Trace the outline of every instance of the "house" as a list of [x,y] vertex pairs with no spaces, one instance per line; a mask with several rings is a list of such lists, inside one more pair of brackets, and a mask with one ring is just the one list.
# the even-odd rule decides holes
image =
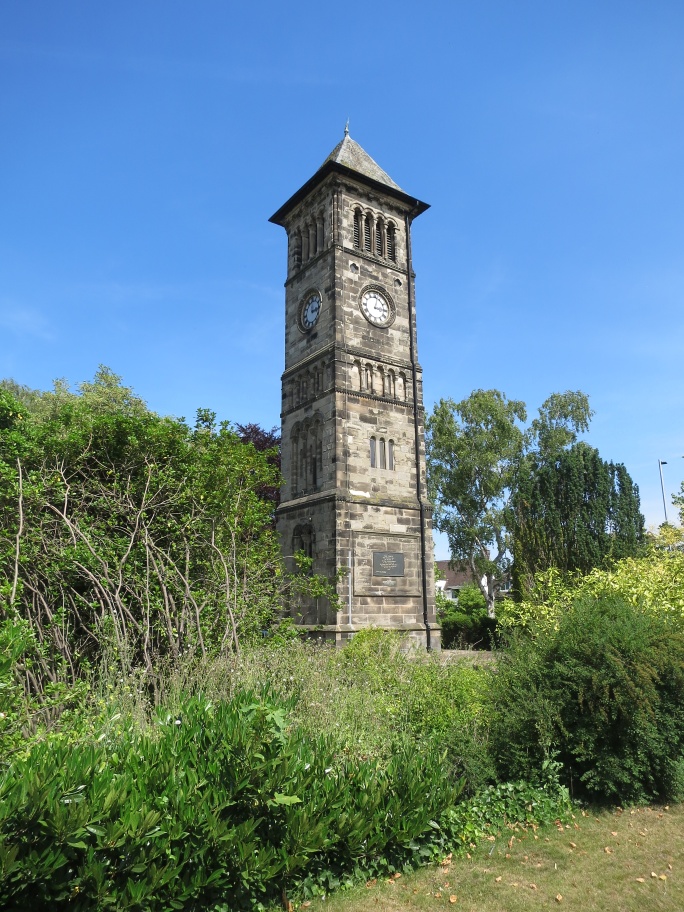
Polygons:
[[477,582],[469,570],[452,569],[450,560],[439,560],[435,562],[436,572],[436,591],[457,602],[459,590],[465,585]]
[[[436,591],[457,602],[459,591],[463,586],[478,583],[470,570],[452,569],[450,560],[439,560],[435,562],[436,576]],[[509,593],[511,588],[510,578],[508,573],[500,586],[497,598],[500,598]]]

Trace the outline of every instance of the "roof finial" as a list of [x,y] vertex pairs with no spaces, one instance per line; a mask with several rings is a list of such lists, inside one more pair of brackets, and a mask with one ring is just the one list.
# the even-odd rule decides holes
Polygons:
[[348,116],[345,126],[344,133],[345,137],[348,136],[349,136],[349,118]]

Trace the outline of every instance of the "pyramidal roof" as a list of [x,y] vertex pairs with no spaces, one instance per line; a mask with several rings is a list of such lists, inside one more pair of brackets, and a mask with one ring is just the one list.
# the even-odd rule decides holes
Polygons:
[[396,190],[402,190],[377,163],[367,154],[363,148],[350,137],[348,127],[345,127],[344,137],[333,150],[323,163],[320,170],[329,162],[335,162]]
[[268,220],[282,226],[289,213],[333,172],[344,173],[354,172],[369,185],[377,190],[383,187],[388,195],[401,202],[414,217],[427,210],[430,206],[406,194],[349,135],[348,125],[346,126],[343,139],[333,150],[313,176],[284,204]]

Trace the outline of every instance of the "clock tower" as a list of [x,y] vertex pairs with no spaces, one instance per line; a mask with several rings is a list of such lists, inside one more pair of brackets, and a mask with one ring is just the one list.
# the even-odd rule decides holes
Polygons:
[[314,572],[331,578],[344,569],[337,585],[341,608],[335,611],[323,598],[299,607],[298,621],[316,635],[341,644],[362,627],[374,626],[401,631],[411,640],[435,650],[440,647],[440,633],[435,621],[434,572],[431,511],[426,497],[422,376],[417,357],[415,303],[410,234],[413,219],[429,207],[403,191],[345,131],[344,137],[314,175],[269,220],[285,228],[288,236],[288,265],[285,286],[285,368],[282,378],[282,468],[285,481],[277,521],[283,552],[290,561],[299,550],[312,558]]

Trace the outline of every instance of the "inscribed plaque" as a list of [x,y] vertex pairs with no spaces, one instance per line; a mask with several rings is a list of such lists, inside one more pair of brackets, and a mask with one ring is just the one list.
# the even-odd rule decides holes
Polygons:
[[400,577],[404,577],[404,554],[399,552],[389,552],[373,551],[373,576]]

